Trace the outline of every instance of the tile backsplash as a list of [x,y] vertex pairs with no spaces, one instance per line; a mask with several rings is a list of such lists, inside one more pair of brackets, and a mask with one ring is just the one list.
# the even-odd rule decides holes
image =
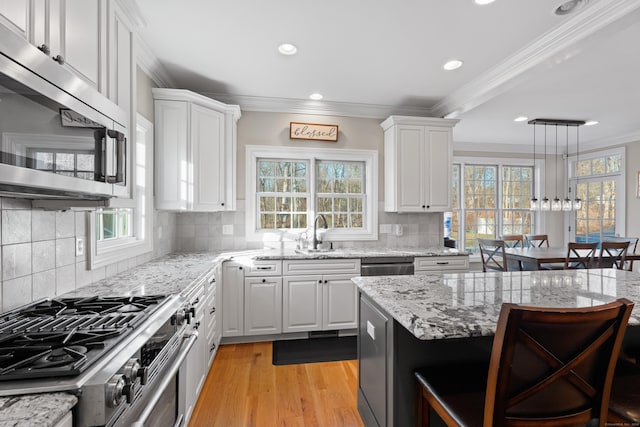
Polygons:
[[[236,212],[196,213],[177,213],[176,245],[177,251],[206,250],[237,250],[262,248],[264,244],[260,242],[245,242],[245,205],[244,200],[238,200]],[[443,217],[441,213],[428,213],[400,214],[384,212],[383,202],[379,202],[378,221],[380,225],[378,239],[374,241],[357,241],[335,242],[334,247],[338,248],[363,247],[367,248],[384,247],[388,248],[433,247],[443,245]]]
[[[86,225],[88,212],[60,211],[50,211],[32,208],[30,201],[22,199],[0,198],[0,248],[1,256],[0,289],[0,313],[45,297],[53,297],[108,277],[175,250],[176,214],[156,211],[154,215],[154,252],[92,270],[87,270],[87,256],[88,232]],[[85,243],[85,255],[75,257],[75,244],[77,236],[83,238]]]

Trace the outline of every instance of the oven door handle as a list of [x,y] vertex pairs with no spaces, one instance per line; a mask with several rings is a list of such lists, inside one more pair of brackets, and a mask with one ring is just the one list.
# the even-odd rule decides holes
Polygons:
[[198,332],[195,330],[190,331],[183,348],[175,361],[172,365],[169,371],[164,377],[159,385],[154,389],[156,390],[149,400],[144,410],[136,421],[130,427],[143,427],[148,417],[150,416],[153,409],[171,380],[180,368],[184,359],[185,359],[198,338]]

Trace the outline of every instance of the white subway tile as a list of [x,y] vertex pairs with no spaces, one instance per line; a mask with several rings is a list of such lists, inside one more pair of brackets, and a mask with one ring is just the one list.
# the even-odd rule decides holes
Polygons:
[[32,241],[36,241],[51,240],[55,238],[56,233],[55,216],[55,212],[38,210],[32,210]]
[[32,262],[31,243],[20,243],[22,244],[6,245],[2,245],[2,276],[3,280],[8,280],[29,275],[32,273]]
[[48,240],[46,241],[32,242],[32,259],[33,273],[43,272],[42,271],[54,269],[56,266],[56,240]]
[[69,238],[62,238],[56,239],[55,250],[55,255],[56,267],[60,267],[75,264],[76,260],[75,251],[75,237]]
[[45,298],[50,298],[55,296],[56,290],[56,278],[55,269],[50,269],[52,270],[43,271],[33,274],[32,278],[33,282],[33,301],[40,299]]
[[4,281],[2,283],[2,307],[3,311],[8,311],[26,304],[32,301],[32,275]]
[[75,213],[72,211],[56,211],[56,238],[67,238],[75,236]]
[[10,244],[30,242],[32,237],[31,230],[31,211],[25,210],[2,210],[2,245]]
[[67,292],[75,290],[75,264],[71,264],[56,269],[56,295],[62,295]]

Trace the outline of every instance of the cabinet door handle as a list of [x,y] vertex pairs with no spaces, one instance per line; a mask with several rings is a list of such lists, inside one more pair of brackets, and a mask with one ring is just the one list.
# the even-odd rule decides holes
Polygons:
[[324,283],[326,284],[329,282],[326,280],[324,280]]
[[214,306],[210,311],[210,315],[211,314],[215,313],[216,309]]
[[199,298],[197,298],[193,301],[192,305],[196,305],[200,302]]
[[323,280],[318,280],[318,284],[319,282],[321,285],[322,281]]
[[37,47],[40,51],[47,55],[51,54],[50,53],[50,49],[46,44],[42,44],[42,45]]
[[60,55],[56,55],[55,57],[52,57],[53,60],[61,65],[63,65],[65,62],[64,58]]
[[239,270],[240,270],[244,269],[243,268],[241,265],[239,268],[238,266]]
[[210,349],[210,353],[214,351],[216,347],[216,346],[214,343]]
[[199,320],[198,322],[195,323],[193,327],[193,329],[197,330],[199,328],[200,324]]
[[427,207],[424,205],[422,205],[423,210],[425,208]]
[[266,279],[262,279],[262,283],[265,283],[266,281]]

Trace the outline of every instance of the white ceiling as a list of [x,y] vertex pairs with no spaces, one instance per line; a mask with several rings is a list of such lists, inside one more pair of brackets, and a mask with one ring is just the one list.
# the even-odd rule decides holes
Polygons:
[[[514,149],[529,149],[533,126],[512,121],[519,114],[534,118],[598,120],[599,125],[581,128],[580,144],[595,146],[640,140],[640,0],[591,0],[575,14],[557,17],[553,12],[563,0],[499,0],[482,7],[469,0],[326,0],[320,3],[302,0],[136,0],[144,25],[140,30],[141,39],[158,59],[167,84],[204,93],[222,101],[239,103],[244,110],[272,110],[385,118],[389,113],[456,117],[461,120],[453,131],[457,147],[475,147],[481,144],[506,144]],[[290,58],[279,54],[276,47],[285,41],[297,45],[298,53]],[[464,60],[463,68],[449,72],[442,70],[443,63],[452,58]],[[324,101],[308,101],[308,96],[315,91],[324,94]]]

